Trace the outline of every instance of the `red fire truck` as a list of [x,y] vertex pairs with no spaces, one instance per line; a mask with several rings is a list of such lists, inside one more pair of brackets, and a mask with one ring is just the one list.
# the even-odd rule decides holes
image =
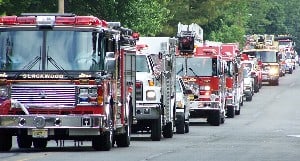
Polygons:
[[176,56],[176,70],[178,75],[182,76],[184,81],[189,88],[193,91],[195,95],[194,99],[190,100],[190,118],[207,118],[207,122],[214,126],[218,126],[225,121],[225,83],[224,64],[221,59],[220,50],[215,47],[207,46],[203,46],[201,47],[197,47],[195,52],[186,53],[181,50],[180,54]]
[[[243,51],[243,54],[247,54],[248,56],[256,58],[258,62],[259,66],[257,67],[261,69],[261,79],[259,75],[257,75],[257,79],[254,80],[258,82],[261,80],[263,82],[267,82],[271,85],[279,86],[279,82],[280,68],[278,53],[278,48],[274,43],[274,35],[253,35],[253,37],[252,42],[247,45]],[[254,91],[257,92],[261,86],[262,83],[256,83],[259,85],[255,85]]]
[[194,94],[194,98],[190,99],[190,118],[207,118],[207,122],[212,125],[217,126],[225,122],[225,92],[226,88],[225,83],[224,63],[221,56],[221,50],[220,46],[208,46],[203,44],[203,31],[201,27],[196,24],[186,25],[178,24],[178,32],[177,34],[179,43],[178,48],[179,52],[176,56],[176,74],[182,77],[186,85]]
[[16,136],[19,148],[45,148],[49,140],[55,140],[62,147],[64,140],[73,140],[77,143],[84,141],[92,141],[92,147],[96,150],[110,150],[115,143],[120,147],[128,147],[130,143],[130,129],[132,118],[132,112],[135,107],[135,94],[133,93],[135,86],[135,39],[129,34],[131,30],[120,27],[120,23],[110,23],[93,16],[77,16],[73,14],[37,14],[30,13],[19,16],[0,16],[0,92],[0,151],[9,151],[12,146],[12,136]]
[[234,43],[224,43],[222,44],[221,45],[221,49],[222,59],[226,61],[225,71],[226,93],[226,106],[225,104],[226,110],[226,116],[230,118],[234,118],[235,114],[239,115],[240,113],[240,107],[243,103],[243,78],[242,69],[239,65],[239,63],[237,59],[239,48],[238,49],[238,44]]

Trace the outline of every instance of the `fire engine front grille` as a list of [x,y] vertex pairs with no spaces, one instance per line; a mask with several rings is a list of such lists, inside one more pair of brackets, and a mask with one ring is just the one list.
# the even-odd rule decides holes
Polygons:
[[136,81],[136,100],[140,101],[143,100],[143,82],[141,81]]
[[12,85],[11,88],[11,98],[16,100],[25,105],[29,107],[50,107],[54,108],[65,107],[74,107],[74,106],[76,102],[76,90],[74,85],[27,85],[29,84],[23,85],[18,84],[16,85]]

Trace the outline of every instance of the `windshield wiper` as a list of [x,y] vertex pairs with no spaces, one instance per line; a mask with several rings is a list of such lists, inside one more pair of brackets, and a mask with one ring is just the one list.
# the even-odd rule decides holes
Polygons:
[[32,61],[25,65],[22,69],[23,69],[23,72],[18,73],[15,75],[15,79],[16,78],[25,72],[24,71],[25,70],[31,70],[41,59],[41,57],[40,56],[36,56]]
[[63,74],[64,72],[69,79],[73,79],[73,77],[71,77],[67,71],[55,61],[52,57],[48,56],[47,55],[47,60],[57,69],[61,71],[63,71]]
[[179,73],[183,72],[184,68],[183,65],[183,63],[181,68],[177,73],[178,76],[179,74]]
[[23,67],[23,70],[29,70],[33,68],[41,59],[41,57],[40,56],[36,56],[33,60]]
[[192,68],[187,68],[195,75],[193,76],[197,76],[198,78],[198,75],[194,72]]

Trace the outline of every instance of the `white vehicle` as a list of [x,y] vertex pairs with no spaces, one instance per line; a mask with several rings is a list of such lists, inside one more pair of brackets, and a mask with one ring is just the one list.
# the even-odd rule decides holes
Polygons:
[[244,81],[244,91],[243,89],[244,96],[246,99],[246,101],[252,101],[252,97],[254,94],[254,79],[251,75],[250,71],[246,68],[243,69]]
[[292,55],[290,53],[286,53],[285,59],[286,57],[285,62],[286,66],[285,71],[289,73],[290,74],[292,74],[294,69],[295,69],[295,62]]
[[154,141],[159,141],[162,135],[166,138],[172,138],[175,125],[175,77],[175,73],[172,68],[175,64],[174,60],[176,48],[176,40],[168,37],[140,37],[136,47],[137,47],[136,66],[137,66],[136,79],[136,103],[135,120],[132,129],[133,133],[148,131],[151,131],[151,139]]
[[175,123],[176,127],[176,133],[181,134],[188,133],[189,131],[189,113],[190,107],[189,95],[191,94],[193,95],[192,91],[186,87],[181,77],[180,76],[176,76],[176,119]]
[[[242,66],[248,70],[248,74],[250,75],[246,76],[244,74],[244,77],[251,77],[253,80],[253,84],[252,82],[253,88],[252,86],[252,91],[255,93],[259,92],[259,90],[261,86],[259,82],[259,74],[258,76],[256,71],[257,61],[255,60],[245,60],[241,62]],[[245,82],[245,79],[244,80]],[[247,82],[247,79],[246,80]]]

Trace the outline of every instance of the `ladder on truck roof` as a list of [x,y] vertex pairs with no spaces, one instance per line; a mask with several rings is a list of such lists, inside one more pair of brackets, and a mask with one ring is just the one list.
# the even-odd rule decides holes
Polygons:
[[178,37],[182,37],[189,36],[194,37],[195,40],[200,43],[203,43],[203,29],[197,24],[193,23],[189,25],[181,24],[179,21],[178,25],[178,29],[177,34]]
[[[172,121],[172,114],[170,110],[173,106],[175,102],[174,103],[174,99],[170,99],[175,95],[175,76],[176,78],[175,71],[175,56],[177,40],[174,38],[170,38],[169,40],[169,44],[168,44],[170,48],[169,52],[165,52],[163,58],[163,71],[161,79],[161,84],[163,88],[162,93],[163,99],[162,97],[163,105],[167,108],[163,108],[165,109],[165,119],[162,120],[168,122]],[[162,49],[166,47],[165,44],[162,44]]]

